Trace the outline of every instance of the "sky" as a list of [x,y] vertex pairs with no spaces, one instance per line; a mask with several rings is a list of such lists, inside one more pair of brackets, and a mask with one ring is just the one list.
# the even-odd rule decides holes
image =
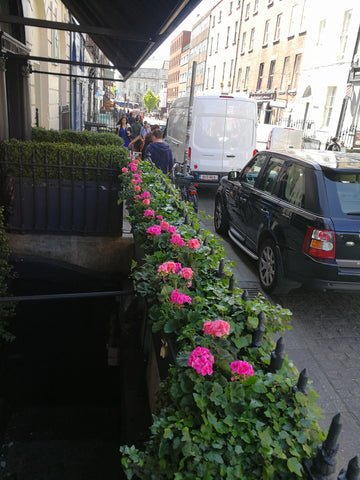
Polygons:
[[[186,18],[154,53],[148,61],[152,59],[159,59],[168,60],[170,55],[170,47],[171,41],[175,39],[183,30],[191,31],[194,24],[209,10],[220,1],[218,0],[202,0],[200,3]],[[146,68],[146,61],[142,66]]]

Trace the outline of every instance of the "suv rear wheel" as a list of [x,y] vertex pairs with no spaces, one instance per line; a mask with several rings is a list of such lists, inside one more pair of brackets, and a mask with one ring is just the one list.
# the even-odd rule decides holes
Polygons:
[[258,263],[258,271],[261,285],[264,291],[269,292],[273,292],[278,285],[279,277],[279,262],[277,256],[276,246],[274,240],[268,239],[263,242],[260,248]]
[[217,233],[222,234],[226,234],[229,228],[229,219],[228,214],[225,207],[224,207],[220,196],[217,196],[215,200],[214,223],[215,229]]

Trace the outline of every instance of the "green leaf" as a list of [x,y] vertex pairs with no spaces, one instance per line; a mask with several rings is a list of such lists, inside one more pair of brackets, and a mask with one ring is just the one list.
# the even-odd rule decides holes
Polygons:
[[301,464],[296,458],[292,457],[287,460],[287,466],[290,471],[294,473],[300,477],[302,476],[302,470],[301,472],[302,467]]

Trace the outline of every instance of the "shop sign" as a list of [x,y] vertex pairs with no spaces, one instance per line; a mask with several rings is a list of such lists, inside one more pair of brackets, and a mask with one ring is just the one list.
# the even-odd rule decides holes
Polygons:
[[254,99],[257,100],[265,100],[263,101],[274,100],[275,98],[275,93],[251,93],[250,92],[249,97]]

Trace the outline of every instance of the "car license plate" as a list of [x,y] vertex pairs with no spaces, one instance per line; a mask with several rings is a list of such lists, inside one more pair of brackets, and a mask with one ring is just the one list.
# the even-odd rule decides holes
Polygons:
[[199,174],[198,178],[200,179],[198,180],[202,180],[217,181],[218,179],[218,175],[201,174]]

